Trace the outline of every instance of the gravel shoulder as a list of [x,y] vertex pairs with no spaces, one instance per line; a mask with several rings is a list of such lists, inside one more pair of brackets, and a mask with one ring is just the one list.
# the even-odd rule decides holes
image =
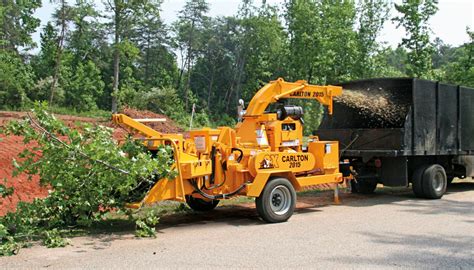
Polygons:
[[180,214],[163,218],[157,228],[157,237],[153,239],[135,239],[130,231],[73,238],[72,245],[65,248],[50,249],[40,246],[22,249],[19,255],[11,257],[0,257],[1,269],[35,269],[39,268],[58,269],[93,269],[207,268],[336,268],[377,268],[390,269],[399,268],[474,269],[474,181],[454,182],[442,200],[424,200],[415,198],[409,189],[396,189],[384,188],[369,196],[358,196],[342,193],[342,205],[333,205],[330,191],[300,196],[296,213],[287,223],[265,224],[258,217],[252,204],[219,207],[215,211],[204,214]]

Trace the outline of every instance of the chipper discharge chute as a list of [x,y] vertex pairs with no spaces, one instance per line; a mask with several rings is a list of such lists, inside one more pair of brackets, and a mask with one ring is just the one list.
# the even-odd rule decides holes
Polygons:
[[[282,78],[267,84],[256,93],[246,109],[241,112],[241,120],[235,128],[223,127],[216,129],[205,128],[189,131],[190,138],[186,139],[180,134],[162,134],[141,123],[121,114],[113,115],[113,121],[145,136],[145,144],[149,150],[155,150],[161,145],[171,145],[174,152],[174,167],[179,175],[174,179],[159,179],[141,202],[135,203],[135,207],[164,200],[186,201],[191,208],[198,211],[204,211],[214,209],[219,201],[237,195],[255,197],[258,214],[267,222],[285,222],[293,213],[296,201],[296,192],[307,186],[330,183],[337,185],[344,180],[339,170],[339,150],[337,141],[321,141],[316,137],[311,137],[307,146],[303,147],[303,109],[298,106],[285,105],[281,102],[285,99],[313,99],[328,107],[328,112],[332,114],[333,97],[341,95],[343,87],[308,85],[305,81],[285,82]],[[271,103],[278,103],[275,110],[268,110]]]
[[333,117],[325,117],[317,133],[321,139],[340,141],[341,147],[341,159],[349,161],[356,180],[352,182],[353,191],[365,193],[373,192],[379,182],[386,186],[408,186],[411,182],[415,194],[419,197],[435,199],[441,197],[446,190],[446,186],[456,177],[462,178],[474,175],[474,89],[432,81],[410,78],[382,78],[348,82],[341,85],[345,90],[343,95],[335,99],[334,109],[339,113]]

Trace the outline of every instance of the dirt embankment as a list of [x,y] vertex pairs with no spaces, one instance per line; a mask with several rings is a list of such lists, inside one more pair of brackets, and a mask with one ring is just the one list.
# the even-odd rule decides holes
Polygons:
[[[19,175],[15,177],[12,176],[13,169],[12,160],[18,156],[24,149],[34,147],[33,143],[26,145],[23,142],[23,137],[19,136],[8,136],[0,135],[0,182],[6,181],[6,186],[15,188],[14,194],[6,198],[0,198],[0,216],[10,211],[14,211],[19,201],[31,202],[34,198],[43,197],[48,194],[47,188],[40,185],[38,176],[33,176],[30,180],[27,175]],[[57,118],[61,120],[69,127],[77,127],[77,123],[83,123],[98,124],[114,128],[114,132],[113,137],[118,140],[122,139],[128,134],[126,130],[120,128],[109,120],[99,118],[81,117],[66,115],[56,115]],[[166,122],[153,123],[149,125],[158,131],[166,133],[173,133],[182,131],[172,120],[165,116],[148,111],[143,111],[127,108],[122,112],[133,118],[165,118]],[[0,127],[6,125],[9,121],[22,119],[27,116],[27,112],[22,112],[0,111]]]

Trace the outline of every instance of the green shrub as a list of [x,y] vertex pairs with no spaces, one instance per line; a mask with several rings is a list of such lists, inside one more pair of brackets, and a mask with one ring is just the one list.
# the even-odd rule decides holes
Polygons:
[[[2,132],[7,135],[24,135],[24,143],[37,142],[38,146],[27,148],[19,155],[20,160],[14,160],[14,175],[21,173],[40,176],[40,184],[49,187],[49,195],[43,199],[36,199],[31,203],[19,203],[16,213],[9,213],[0,219],[0,236],[2,240],[1,249],[3,255],[12,255],[18,247],[14,244],[40,239],[48,246],[62,246],[66,244],[61,238],[61,229],[76,226],[88,227],[95,221],[99,221],[105,218],[105,214],[113,210],[125,210],[126,203],[140,201],[156,180],[164,177],[175,178],[176,172],[170,169],[173,162],[170,148],[160,148],[155,157],[148,153],[140,143],[130,140],[120,146],[112,139],[112,129],[106,127],[85,125],[80,130],[69,128],[49,113],[45,105],[36,104],[32,118],[11,122]],[[153,224],[153,219],[148,219],[145,224]]]

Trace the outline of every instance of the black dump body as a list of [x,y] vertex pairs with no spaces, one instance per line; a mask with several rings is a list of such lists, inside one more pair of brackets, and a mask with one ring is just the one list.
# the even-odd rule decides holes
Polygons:
[[342,97],[334,102],[334,114],[330,116],[326,114],[316,135],[322,140],[339,140],[342,157],[362,157],[366,160],[376,156],[385,157],[419,156],[436,155],[459,155],[474,154],[474,89],[425,80],[408,78],[385,78],[349,82],[340,84],[344,88]]

